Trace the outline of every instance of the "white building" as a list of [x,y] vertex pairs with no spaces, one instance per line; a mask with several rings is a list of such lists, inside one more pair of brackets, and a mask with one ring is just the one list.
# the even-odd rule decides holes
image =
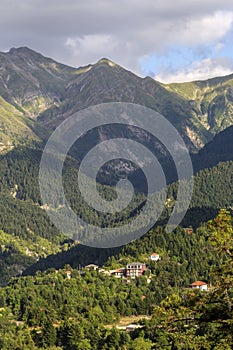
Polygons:
[[96,270],[100,267],[98,265],[92,264],[88,264],[90,265],[86,265],[85,268],[88,270]]
[[154,253],[149,256],[149,260],[154,261],[158,261],[160,258],[159,254],[155,253]]

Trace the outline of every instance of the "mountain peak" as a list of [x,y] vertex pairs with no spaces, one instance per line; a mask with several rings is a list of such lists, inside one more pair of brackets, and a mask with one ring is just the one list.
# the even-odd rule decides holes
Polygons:
[[38,53],[31,49],[25,46],[26,47],[20,47],[16,48],[14,47],[10,49],[8,53],[12,55],[20,53],[24,53],[29,54],[27,53],[33,54],[31,53],[35,54],[39,54]]
[[111,67],[117,67],[118,65],[114,62],[107,58],[102,58],[96,63],[97,65],[102,64],[107,64]]
[[8,56],[13,59],[17,59],[17,57],[21,57],[33,59],[42,59],[47,58],[40,54],[40,53],[33,50],[25,46],[26,47],[20,47],[14,48],[16,47],[11,48],[6,54]]

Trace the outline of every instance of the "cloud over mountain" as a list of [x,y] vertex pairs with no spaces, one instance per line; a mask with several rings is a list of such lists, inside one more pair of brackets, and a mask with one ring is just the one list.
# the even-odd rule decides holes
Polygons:
[[220,45],[233,26],[233,5],[231,0],[224,0],[220,2],[216,0],[198,0],[190,2],[179,0],[173,3],[169,0],[159,1],[120,0],[116,2],[111,0],[81,1],[70,0],[66,1],[56,0],[47,1],[43,0],[23,0],[19,1],[13,0],[2,0],[0,7],[0,27],[1,45],[0,50],[6,50],[14,46],[28,46],[68,64],[75,66],[83,65],[87,62],[95,62],[101,57],[108,57],[129,69],[141,74],[145,69],[144,59],[153,55],[165,54],[172,45],[178,47],[182,45],[196,50],[213,45]]
[[196,61],[190,66],[184,68],[177,71],[170,71],[167,68],[165,71],[161,72],[155,76],[156,80],[166,83],[181,82],[199,80],[203,80],[211,78],[218,77],[231,74],[233,70],[233,63],[228,60],[220,59],[213,59],[207,58],[200,61]]

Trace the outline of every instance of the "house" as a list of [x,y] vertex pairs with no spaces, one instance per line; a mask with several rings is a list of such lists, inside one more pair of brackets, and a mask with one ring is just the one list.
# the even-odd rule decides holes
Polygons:
[[184,232],[188,234],[192,234],[193,233],[193,229],[191,228],[184,228]]
[[137,262],[133,262],[128,264],[127,263],[126,270],[126,277],[130,277],[133,278],[138,277],[143,275],[143,272],[147,270],[146,265],[143,263]]
[[72,272],[70,270],[66,270],[65,273],[68,279],[70,279],[72,275]]
[[123,268],[119,268],[121,269],[113,270],[111,273],[111,274],[118,278],[124,277],[125,273],[125,269]]
[[89,270],[96,270],[100,267],[98,265],[92,264],[88,264],[90,265],[86,265],[85,268]]
[[208,290],[208,286],[207,283],[206,283],[202,281],[196,281],[194,282],[189,286],[193,289],[199,289],[203,291],[204,291]]
[[149,260],[154,261],[158,261],[160,258],[159,254],[155,253],[154,253],[149,256]]

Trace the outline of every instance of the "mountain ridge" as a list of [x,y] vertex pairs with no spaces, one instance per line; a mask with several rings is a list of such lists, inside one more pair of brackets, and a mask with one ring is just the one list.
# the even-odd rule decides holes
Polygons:
[[[151,108],[164,115],[177,129],[181,134],[190,150],[198,150],[211,140],[215,134],[233,124],[232,114],[233,94],[231,87],[233,83],[232,75],[205,81],[165,85],[149,77],[141,78],[107,58],[102,58],[96,63],[77,68],[67,66],[26,47],[19,48],[12,48],[8,53],[0,53],[0,96],[18,110],[34,124],[35,120],[50,132],[63,120],[73,113],[95,104],[110,102],[125,102],[136,103]],[[193,100],[193,91],[198,88],[196,100]],[[214,89],[206,88],[207,84],[216,86]]]

